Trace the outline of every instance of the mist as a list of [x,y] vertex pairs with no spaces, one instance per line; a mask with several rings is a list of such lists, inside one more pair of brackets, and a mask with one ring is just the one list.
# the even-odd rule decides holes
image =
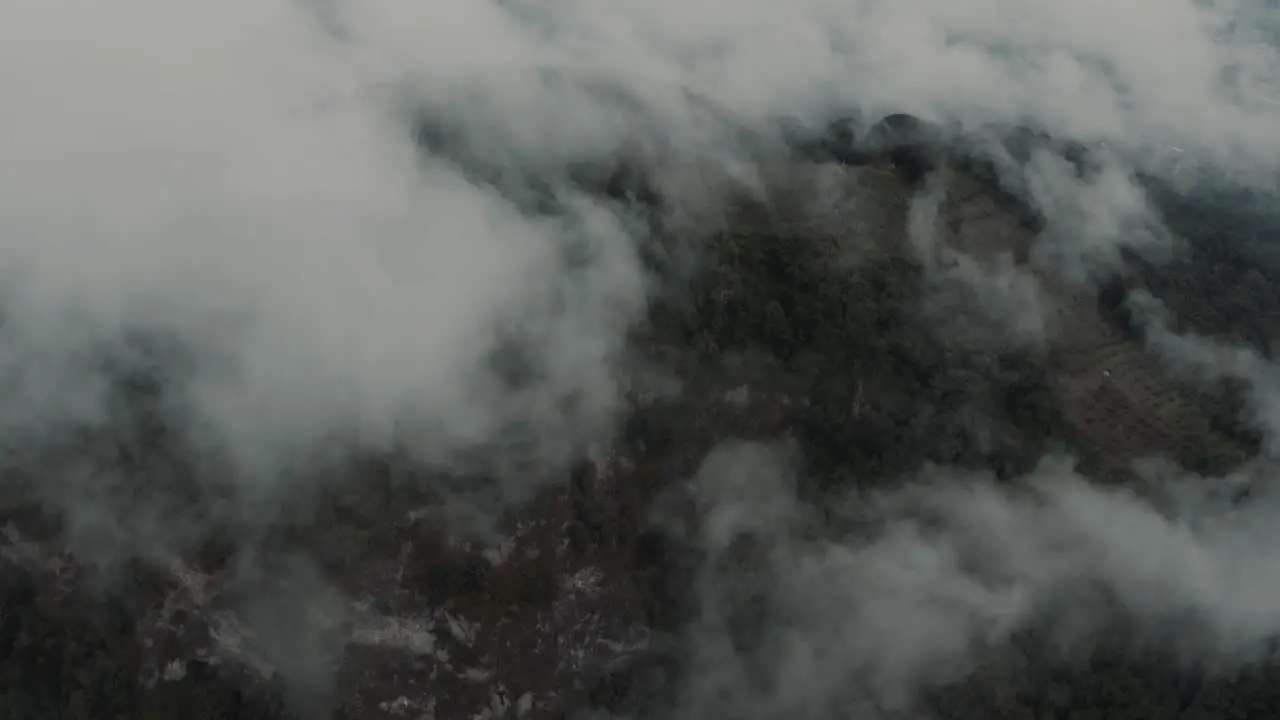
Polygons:
[[[700,493],[712,509],[699,541],[707,552],[699,573],[701,613],[692,630],[697,670],[681,690],[687,717],[890,717],[927,711],[920,698],[991,667],[1017,675],[1027,656],[1050,662],[1087,663],[1099,647],[1145,655],[1164,654],[1176,667],[1195,668],[1213,677],[1271,657],[1280,620],[1271,603],[1280,574],[1274,555],[1276,495],[1273,468],[1245,470],[1251,477],[1206,479],[1167,469],[1152,470],[1156,491],[1142,495],[1126,488],[1101,488],[1077,474],[1069,457],[1048,456],[1034,472],[1010,485],[987,475],[932,467],[897,489],[856,496],[834,506],[835,533],[813,536],[811,509],[796,499],[795,480],[802,471],[783,447],[732,442],[714,450],[695,478]],[[1254,495],[1245,507],[1231,502],[1233,483],[1253,482]]]
[[[784,156],[783,123],[818,129],[842,117],[908,112],[957,131],[1020,123],[1104,149],[1102,171],[1081,179],[1047,156],[1030,165],[1026,188],[1047,217],[1032,265],[1056,282],[1092,290],[1119,271],[1123,249],[1159,260],[1177,247],[1146,195],[1138,171],[1181,189],[1214,186],[1265,199],[1280,193],[1280,16],[1270,2],[926,0],[832,0],[715,2],[534,0],[353,3],[345,0],[102,3],[14,1],[0,9],[0,380],[9,393],[0,411],[0,447],[12,461],[0,488],[34,496],[66,515],[69,536],[87,555],[166,554],[218,522],[260,527],[311,501],[352,456],[400,453],[432,469],[494,477],[500,506],[524,502],[594,444],[609,442],[624,411],[632,359],[627,341],[658,287],[644,254],[659,238],[649,213],[690,246],[725,222],[725,203],[736,193],[765,193],[763,179]],[[1267,605],[1280,575],[1272,556],[1274,508],[1265,495],[1229,522],[1156,506],[1152,499],[1091,486],[1065,465],[1051,463],[1033,475],[1027,498],[980,477],[939,470],[921,483],[859,507],[883,527],[868,540],[795,543],[788,533],[796,518],[760,517],[761,511],[802,513],[783,489],[749,507],[713,494],[709,518],[738,511],[720,530],[733,536],[744,521],[770,537],[764,563],[778,580],[768,599],[784,622],[761,629],[768,698],[720,654],[728,629],[701,625],[705,668],[690,679],[688,713],[728,694],[761,717],[813,713],[857,677],[877,707],[907,706],[916,692],[973,668],[975,643],[995,646],[1052,612],[1063,644],[1084,643],[1118,607],[1153,639],[1181,617],[1196,619],[1177,651],[1196,661],[1244,663],[1280,625]],[[962,259],[938,270],[940,293],[926,311],[944,325],[950,304],[979,306],[982,343],[1035,343],[1051,332],[1036,276]],[[180,460],[138,460],[133,470],[80,445],[87,434],[124,434],[117,382],[140,373]],[[663,200],[658,210],[588,191],[580,180],[584,166],[639,167]],[[1045,609],[1080,577],[1104,586],[1111,600]],[[194,487],[211,498],[196,515],[174,515],[171,497]],[[712,458],[707,474],[742,484],[751,464]],[[749,475],[759,493],[792,470],[766,462]],[[1258,399],[1257,421],[1275,448],[1273,400]],[[844,657],[847,676],[813,674],[819,657]],[[926,535],[908,516],[924,507],[944,528]],[[140,490],[140,475],[159,475],[181,490]],[[727,591],[711,577],[703,591],[712,609]],[[1248,357],[1251,378],[1275,371],[1265,359]],[[1161,353],[1185,360],[1193,351],[1168,341]]]

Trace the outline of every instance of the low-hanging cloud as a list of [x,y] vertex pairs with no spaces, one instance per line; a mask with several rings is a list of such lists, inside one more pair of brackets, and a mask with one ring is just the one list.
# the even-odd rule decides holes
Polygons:
[[[780,157],[783,121],[814,129],[844,115],[906,111],[951,127],[1020,122],[1107,147],[1112,166],[1085,182],[1048,161],[1033,163],[1028,182],[1050,228],[1042,260],[1090,283],[1114,269],[1121,245],[1165,245],[1130,167],[1137,164],[1184,186],[1224,175],[1256,192],[1276,192],[1280,155],[1280,21],[1267,1],[804,0],[800,2],[629,0],[191,2],[14,0],[0,11],[0,385],[10,391],[0,412],[2,450],[25,463],[33,446],[63,448],[79,429],[117,427],[114,365],[163,365],[164,417],[239,512],[306,497],[316,473],[349,451],[402,452],[428,464],[479,469],[503,475],[505,497],[521,499],[549,472],[609,432],[621,406],[627,331],[642,315],[652,287],[640,252],[654,229],[634,203],[593,192],[580,181],[583,166],[633,164],[658,188],[665,231],[695,233],[723,221],[724,201],[737,188],[757,188],[763,165]],[[1262,600],[1274,585],[1264,522],[1247,550],[1240,526],[1193,533],[1127,495],[1096,493],[1066,470],[1046,471],[1041,501],[1021,500],[973,479],[919,496],[965,527],[928,539],[899,524],[868,548],[806,548],[778,589],[783,603],[818,608],[812,618],[845,617],[826,641],[863,643],[852,665],[903,696],[950,660],[963,667],[972,633],[1005,634],[1076,573],[1089,571],[1112,585],[1133,613],[1200,612],[1232,651],[1280,628]],[[22,464],[23,479],[90,529],[106,527],[146,545],[174,534],[162,508],[142,513],[115,460],[92,456],[77,464]],[[796,676],[841,648],[793,644],[779,629],[775,640]],[[957,570],[955,553],[972,540],[1001,584],[992,590]],[[1001,273],[1005,293],[980,305],[1009,309],[1035,294],[1022,277]],[[879,579],[830,585],[821,597],[806,592],[814,575]],[[168,338],[160,351],[136,338]],[[790,638],[817,639],[813,626]]]
[[[1126,144],[1176,143],[1201,158],[1256,170],[1280,152],[1280,107],[1263,102],[1276,91],[1276,50],[1258,25],[1240,20],[1265,11],[1247,3],[1150,2],[1146,4],[969,2],[949,5],[824,1],[790,5],[744,2],[710,4],[529,2],[223,4],[202,8],[138,1],[107,9],[87,4],[18,3],[5,9],[3,167],[7,338],[28,400],[8,413],[53,422],[91,419],[100,380],[70,359],[128,329],[175,333],[205,358],[185,389],[193,415],[243,464],[261,469],[335,435],[356,433],[384,445],[410,415],[433,427],[427,446],[483,441],[514,420],[549,422],[562,395],[579,399],[579,430],[609,415],[613,380],[608,369],[646,294],[632,224],[564,182],[571,163],[636,153],[666,189],[674,215],[715,205],[724,176],[751,172],[741,133],[764,145],[781,115],[816,125],[853,108],[905,109],[935,120],[1004,121],[1032,118],[1051,131]],[[513,401],[479,367],[504,322],[536,338],[543,381]],[[414,113],[452,127],[469,160],[413,151]],[[502,192],[535,177],[558,196],[558,214],[537,217]],[[516,180],[504,183],[467,174],[480,165]],[[586,258],[573,270],[570,245]]]
[[810,509],[795,501],[794,483],[798,470],[777,447],[736,443],[714,449],[695,480],[710,509],[699,540],[707,555],[700,575],[701,611],[692,628],[694,672],[678,692],[680,717],[893,717],[926,710],[921,697],[1001,661],[1018,642],[1034,636],[1049,660],[1078,661],[1103,644],[1122,641],[1133,651],[1160,650],[1183,666],[1228,673],[1246,663],[1269,659],[1280,618],[1271,600],[1280,582],[1280,563],[1274,561],[1276,494],[1273,472],[1260,474],[1250,504],[1237,507],[1221,489],[1222,481],[1167,474],[1158,492],[1144,498],[1125,488],[1100,489],[1077,474],[1068,458],[1047,458],[1033,474],[1015,483],[998,483],[991,477],[932,468],[901,488],[854,498],[827,508],[848,532],[814,536]]

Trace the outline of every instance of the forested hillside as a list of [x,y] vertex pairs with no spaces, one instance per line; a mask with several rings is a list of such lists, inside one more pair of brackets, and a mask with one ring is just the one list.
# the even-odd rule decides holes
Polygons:
[[[125,568],[90,568],[59,545],[59,518],[26,501],[7,506],[0,521],[0,717],[18,720],[139,718],[570,718],[608,711],[619,717],[692,718],[699,668],[688,640],[709,602],[698,591],[731,598],[726,643],[748,666],[771,652],[760,633],[751,548],[708,575],[708,552],[670,526],[708,523],[686,487],[718,445],[741,440],[779,443],[798,465],[796,493],[807,514],[801,538],[864,537],[876,528],[839,510],[848,499],[887,491],[938,465],[1015,485],[1049,456],[1072,454],[1093,483],[1139,485],[1130,464],[1154,453],[1204,474],[1226,474],[1258,455],[1259,438],[1246,419],[1238,387],[1195,387],[1172,374],[1148,351],[1126,299],[1139,288],[1164,301],[1179,329],[1232,340],[1267,355],[1280,322],[1280,268],[1245,252],[1277,232],[1274,219],[1185,196],[1158,194],[1158,206],[1184,247],[1167,263],[1133,257],[1101,294],[1063,307],[1065,332],[1040,343],[984,342],[982,315],[908,246],[905,215],[914,196],[941,166],[957,174],[939,214],[958,244],[969,232],[1007,238],[986,251],[1023,264],[1039,228],[1035,212],[975,164],[931,157],[932,147],[915,140],[878,139],[864,155],[833,152],[839,138],[797,152],[787,178],[833,177],[859,208],[845,216],[808,216],[779,188],[726,207],[724,226],[699,237],[664,237],[660,222],[649,257],[659,291],[629,341],[628,409],[611,446],[598,448],[523,507],[504,513],[497,545],[461,539],[430,519],[443,494],[415,480],[438,471],[388,457],[358,458],[315,511],[284,519],[258,539],[251,558],[233,537],[200,538],[167,564],[141,559]],[[1062,649],[1052,631],[1032,624],[982,653],[977,668],[931,685],[908,715],[853,697],[821,717],[1054,718],[1273,718],[1280,710],[1280,669],[1268,649],[1241,669],[1190,665],[1129,627],[1129,609],[1101,588],[1064,588],[1061,603],[1088,602],[1111,608],[1085,648]],[[147,346],[125,362],[121,411],[108,448],[80,437],[101,462],[181,468],[183,447],[163,431],[164,357]],[[275,593],[290,618],[316,600],[306,578],[322,578],[337,591],[298,634],[251,629],[254,593]],[[634,178],[614,176],[602,194],[616,202],[652,209],[662,202]],[[213,500],[184,497],[182,487],[160,493],[178,514]],[[309,571],[241,573],[251,562],[284,569],[302,557]],[[799,703],[750,716],[780,718]]]

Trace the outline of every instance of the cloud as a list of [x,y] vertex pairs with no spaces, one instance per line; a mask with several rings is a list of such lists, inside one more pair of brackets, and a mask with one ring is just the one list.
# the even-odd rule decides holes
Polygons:
[[[54,8],[25,3],[6,10],[2,87],[5,99],[3,185],[6,379],[23,390],[5,411],[15,445],[80,424],[108,423],[107,380],[95,354],[132,332],[170,336],[196,358],[191,372],[168,389],[195,444],[227,459],[248,493],[284,482],[296,459],[334,442],[387,450],[408,436],[421,460],[435,460],[498,438],[513,424],[537,425],[538,449],[549,463],[609,418],[617,398],[611,367],[646,292],[632,241],[615,215],[583,196],[568,196],[559,216],[532,217],[438,159],[417,154],[406,118],[397,116],[382,90],[412,65],[386,65],[402,35],[392,32],[358,53],[315,32],[294,7],[237,3],[216,9],[141,2],[110,10],[85,3]],[[518,342],[533,380],[513,390],[488,366],[500,333]],[[461,45],[457,61],[470,71],[483,61]]]
[[[609,414],[610,365],[645,296],[633,225],[565,182],[572,164],[636,153],[666,191],[671,216],[715,214],[728,175],[750,176],[753,159],[742,137],[762,145],[780,115],[819,123],[853,107],[904,109],[938,120],[1003,121],[1032,117],[1051,131],[1127,144],[1176,143],[1206,160],[1263,166],[1280,151],[1280,107],[1261,102],[1276,90],[1276,52],[1259,29],[1239,20],[1258,6],[1149,0],[1144,4],[970,2],[954,4],[813,1],[791,6],[745,1],[704,4],[532,2],[222,4],[208,9],[136,0],[107,10],[88,3],[19,3],[6,8],[0,89],[5,95],[3,201],[7,323],[16,365],[40,353],[53,359],[24,383],[45,420],[84,420],[96,411],[94,372],[54,372],[93,338],[109,340],[125,328],[175,333],[204,357],[188,387],[191,411],[244,464],[269,468],[278,455],[354,430],[383,445],[407,416],[439,422],[437,446],[484,440],[515,419],[549,421],[558,396],[578,396],[592,422]],[[539,337],[543,382],[511,402],[478,367],[504,321]],[[455,129],[447,148],[415,153],[411,125],[422,117]],[[538,216],[509,195],[538,182],[558,198],[557,214]],[[563,256],[573,244],[589,259],[570,270]],[[1101,187],[1099,201],[1126,192],[1116,180]],[[1221,91],[1223,74],[1234,77],[1234,95]]]
[[1130,651],[1161,649],[1189,666],[1224,672],[1266,657],[1280,622],[1271,600],[1280,582],[1280,565],[1273,556],[1276,489],[1273,472],[1265,477],[1249,505],[1233,506],[1214,483],[1169,475],[1154,495],[1143,497],[1126,488],[1100,488],[1076,474],[1066,458],[1047,458],[1033,474],[1014,483],[1000,483],[987,476],[933,468],[901,487],[856,497],[828,509],[847,533],[814,534],[807,509],[796,502],[792,480],[798,471],[776,447],[734,443],[714,449],[697,475],[697,487],[711,509],[700,537],[707,554],[700,576],[701,613],[692,625],[694,673],[680,692],[680,708],[690,716],[813,717],[879,717],[917,710],[922,694],[961,680],[1006,655],[1033,632],[1051,658],[1077,660],[1104,643],[1127,637]]
[[[1264,193],[1278,190],[1280,63],[1273,8],[1262,0],[1102,2],[1098,0],[803,0],[799,2],[632,0],[193,2],[12,0],[0,12],[0,385],[7,389],[0,442],[30,485],[69,512],[86,539],[147,547],[179,532],[164,500],[138,495],[137,479],[147,472],[179,485],[195,479],[228,502],[209,513],[268,522],[284,503],[304,502],[324,470],[352,451],[405,453],[427,465],[497,474],[503,497],[518,501],[592,440],[608,435],[620,409],[625,342],[651,291],[640,249],[650,238],[642,207],[608,198],[581,181],[582,167],[635,165],[660,189],[663,230],[688,237],[722,222],[729,193],[759,181],[763,164],[781,156],[779,125],[786,117],[812,128],[853,112],[907,111],[950,126],[1032,122],[1052,134],[1106,144],[1112,164],[1089,181],[1069,177],[1060,162],[1037,156],[1026,179],[1051,228],[1042,262],[1090,282],[1114,267],[1122,243],[1164,243],[1130,171],[1134,162],[1189,185],[1212,174]],[[1274,585],[1264,524],[1192,530],[1121,493],[1092,490],[1067,470],[1044,471],[1033,501],[976,479],[908,491],[899,502],[946,510],[940,535],[897,521],[867,545],[782,543],[765,554],[780,583],[771,596],[802,625],[792,636],[769,627],[786,708],[837,691],[841,678],[810,672],[838,653],[890,697],[966,664],[972,638],[1002,638],[1080,573],[1108,585],[1134,615],[1160,617],[1185,609],[1209,622],[1203,653],[1233,651],[1277,628],[1263,599]],[[120,409],[120,375],[160,385],[152,411],[189,457],[167,466],[147,452],[158,431]],[[1010,272],[987,278],[966,264],[974,287],[1002,286],[978,305],[1010,313],[1035,294]],[[85,427],[143,457],[132,471],[114,452],[86,449]],[[753,504],[731,523],[778,521]],[[961,550],[981,556],[981,572],[961,568]],[[718,518],[741,498],[721,498]]]

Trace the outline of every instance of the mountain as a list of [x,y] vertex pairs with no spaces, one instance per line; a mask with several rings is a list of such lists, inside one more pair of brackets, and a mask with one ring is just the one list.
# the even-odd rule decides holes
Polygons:
[[[686,701],[706,670],[692,646],[712,595],[732,606],[722,637],[742,659],[768,658],[758,621],[770,596],[749,547],[727,565],[695,539],[714,521],[692,482],[728,443],[772,442],[800,468],[794,490],[805,513],[799,535],[864,537],[874,533],[834,510],[844,498],[875,495],[935,466],[988,475],[1013,489],[1049,455],[1071,453],[1090,482],[1148,493],[1133,463],[1156,455],[1197,473],[1221,475],[1243,467],[1261,451],[1230,388],[1191,383],[1150,347],[1126,298],[1139,289],[1166,302],[1183,329],[1269,351],[1277,320],[1275,266],[1256,260],[1278,223],[1265,204],[1241,197],[1181,194],[1150,180],[1152,201],[1185,248],[1170,261],[1129,256],[1099,293],[1072,282],[1039,254],[1051,229],[1018,175],[1038,153],[1054,153],[1081,173],[1091,172],[1087,149],[1026,131],[991,129],[960,138],[898,114],[862,133],[846,122],[830,134],[793,140],[794,156],[768,160],[765,188],[744,188],[686,267],[651,247],[666,288],[632,336],[626,411],[612,444],[596,448],[523,506],[504,513],[491,532],[473,533],[446,523],[449,483],[483,484],[484,478],[419,479],[441,473],[395,457],[358,458],[317,507],[281,522],[246,550],[233,536],[203,538],[189,553],[131,561],[121,585],[59,543],[59,518],[28,498],[12,498],[0,519],[0,648],[0,718],[140,718],[570,718],[593,710],[640,717],[693,717]],[[1050,633],[1031,622],[983,653],[979,665],[928,687],[905,715],[866,700],[864,717],[1264,718],[1280,709],[1271,654],[1230,673],[1184,664],[1172,652],[1131,641],[1124,607],[1116,607],[1086,650],[1063,654]],[[140,429],[112,436],[119,461],[145,462],[182,453],[163,432],[149,432],[146,393],[133,386],[122,397],[140,408],[118,419]],[[663,201],[633,165],[584,171],[581,182],[611,201],[652,209]],[[1005,283],[1011,301],[1034,299],[1013,329],[987,307],[976,282]],[[913,238],[913,211],[932,207],[933,242]],[[550,195],[519,198],[529,212],[551,212]],[[998,162],[992,160],[991,141],[1013,148]],[[672,231],[651,218],[658,244]],[[759,709],[759,717],[783,717],[785,707]],[[824,712],[849,718],[847,703]]]

